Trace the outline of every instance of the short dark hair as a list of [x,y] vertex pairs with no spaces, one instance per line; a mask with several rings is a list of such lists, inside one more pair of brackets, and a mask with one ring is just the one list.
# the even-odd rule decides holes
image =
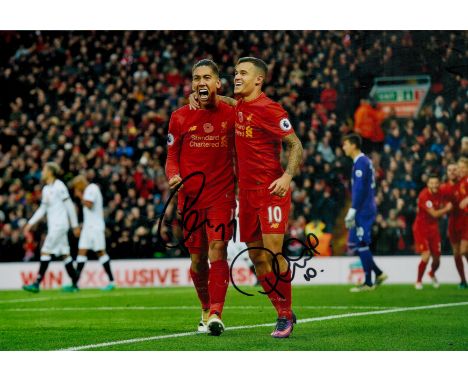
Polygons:
[[357,149],[361,150],[362,144],[362,140],[361,136],[355,133],[352,133],[345,136],[344,137],[342,141],[345,142],[345,141],[349,141],[350,143],[355,145]]
[[260,69],[260,70],[265,78],[265,80],[268,73],[268,67],[266,63],[262,60],[258,58],[254,57],[243,57],[238,60],[236,65],[241,64],[239,63],[249,62],[253,64],[256,68]]
[[219,77],[219,69],[216,63],[213,61],[209,59],[203,59],[194,64],[194,65],[192,68],[192,73],[194,72],[196,68],[200,67],[205,66],[209,67],[216,76]]
[[428,176],[428,181],[433,178],[435,178],[439,180],[440,180],[440,176],[436,173],[429,173]]

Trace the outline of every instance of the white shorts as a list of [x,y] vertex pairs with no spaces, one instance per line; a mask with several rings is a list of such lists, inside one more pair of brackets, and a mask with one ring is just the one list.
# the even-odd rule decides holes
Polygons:
[[42,247],[41,249],[41,253],[58,256],[63,255],[70,255],[70,248],[68,240],[68,229],[55,229],[57,230],[48,231]]
[[104,230],[94,230],[89,228],[87,229],[83,229],[80,235],[78,246],[79,249],[91,250],[96,252],[101,251],[105,251],[106,247],[105,234]]

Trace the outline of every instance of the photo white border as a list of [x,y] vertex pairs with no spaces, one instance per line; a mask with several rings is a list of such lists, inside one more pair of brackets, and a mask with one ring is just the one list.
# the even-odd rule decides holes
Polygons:
[[[94,381],[185,380],[205,382],[214,379],[225,381],[362,381],[375,379],[381,382],[400,380],[444,381],[465,375],[464,364],[467,352],[100,352],[57,353],[43,352],[2,352],[0,360],[0,379],[11,381],[52,381],[71,382],[87,380]],[[226,30],[261,29],[271,30],[286,29],[324,29],[328,30],[367,29],[423,29],[467,29],[466,7],[459,1],[450,0],[425,2],[403,0],[381,1],[304,1],[294,0],[270,2],[266,1],[239,0],[231,2],[160,1],[84,0],[73,2],[47,0],[39,1],[3,1],[0,16],[0,30],[37,30],[120,29]],[[310,340],[320,342],[318,336]]]
[[466,16],[468,6],[459,0],[427,1],[389,0],[385,1],[357,0],[352,1],[266,0],[237,0],[230,2],[215,1],[211,2],[197,2],[193,0],[134,0],[130,1],[116,0],[109,1],[101,0],[60,1],[56,0],[7,0],[2,3],[0,15],[0,30],[25,29],[57,29],[61,30],[96,29],[139,30],[143,29],[204,30],[263,29],[267,30],[290,29],[298,30],[321,29],[329,30],[368,29],[390,30],[395,29],[431,29],[435,30],[468,29],[468,24]]

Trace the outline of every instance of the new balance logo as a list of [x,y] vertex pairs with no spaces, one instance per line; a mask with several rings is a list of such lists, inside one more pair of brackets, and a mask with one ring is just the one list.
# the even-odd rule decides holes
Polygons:
[[279,227],[279,223],[274,223],[270,225],[270,228],[275,229],[277,229]]
[[196,124],[195,126],[190,127],[188,131],[191,132],[195,131],[197,128]]

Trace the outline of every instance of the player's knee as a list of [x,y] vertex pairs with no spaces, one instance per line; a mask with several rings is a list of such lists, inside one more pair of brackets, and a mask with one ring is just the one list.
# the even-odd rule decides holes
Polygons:
[[207,261],[207,257],[205,256],[192,256],[191,260],[193,265],[194,264],[197,265],[206,263]]
[[209,267],[208,261],[208,257],[205,255],[192,254],[191,257],[191,266],[193,270],[197,272],[205,270]]
[[283,241],[283,237],[279,235],[275,235],[274,237],[264,238],[264,244],[265,248],[268,248],[271,252],[276,253],[280,253],[282,250]]
[[211,262],[221,260],[223,260],[227,258],[227,246],[225,242],[220,240],[216,240],[209,243],[209,258]]
[[209,243],[209,250],[211,251],[222,252],[226,251],[227,246],[225,242],[220,240],[215,240]]

